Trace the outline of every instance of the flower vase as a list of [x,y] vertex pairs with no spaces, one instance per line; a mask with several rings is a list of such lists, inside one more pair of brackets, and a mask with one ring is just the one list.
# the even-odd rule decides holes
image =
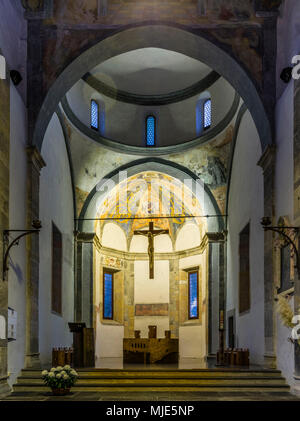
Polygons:
[[64,396],[68,394],[70,392],[70,388],[52,388],[52,392],[54,396]]

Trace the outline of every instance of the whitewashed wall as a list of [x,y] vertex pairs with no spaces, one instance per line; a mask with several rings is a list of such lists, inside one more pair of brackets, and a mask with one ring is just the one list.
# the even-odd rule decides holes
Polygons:
[[[72,345],[72,335],[69,331],[68,323],[74,320],[73,312],[74,304],[73,239],[74,222],[73,203],[70,172],[69,170],[67,153],[62,131],[58,118],[54,115],[47,129],[41,153],[47,165],[41,172],[40,187],[40,217],[43,227],[40,234],[40,275],[39,308],[40,323],[39,327],[40,343],[40,355],[42,363],[48,363],[51,359],[51,353],[52,347],[63,347]],[[62,317],[51,312],[51,266],[52,220],[62,233],[63,241],[62,294]]]
[[[24,229],[26,226],[26,179],[27,175],[26,134],[27,115],[26,108],[19,94],[11,82],[10,102],[11,118],[10,149],[10,185],[9,208],[10,229]],[[26,291],[26,239],[22,239],[18,247],[13,247],[10,253],[10,266],[8,278],[9,286],[8,301],[8,305],[16,311],[18,316],[17,325],[17,340],[8,343],[8,371],[10,375],[9,380],[10,385],[14,384],[16,378],[24,366],[25,354]]]
[[199,323],[195,324],[195,321],[188,321],[185,326],[180,326],[179,331],[179,353],[180,359],[189,358],[204,359],[207,355],[207,307],[205,304],[207,301],[207,284],[205,275],[206,273],[206,269],[205,254],[199,255],[182,258],[179,262],[179,267],[181,270],[193,267],[199,266],[203,276],[199,276],[199,281],[203,280],[199,286],[199,309],[199,313],[202,312],[202,317],[201,324]]
[[[256,128],[249,112],[244,115],[237,140],[232,171],[228,213],[228,247],[227,251],[228,257],[227,268],[227,311],[236,309],[236,346],[244,348],[250,348],[251,363],[262,363],[264,352],[264,234],[260,222],[264,212],[263,185],[263,176],[262,169],[256,165],[262,154],[259,138]],[[239,234],[250,221],[250,247],[251,309],[247,314],[239,315],[238,303],[239,279]]]

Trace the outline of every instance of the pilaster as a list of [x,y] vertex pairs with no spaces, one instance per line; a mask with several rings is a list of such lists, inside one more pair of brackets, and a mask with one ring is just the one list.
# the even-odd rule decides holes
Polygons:
[[[264,236],[264,327],[265,343],[264,360],[266,367],[276,368],[276,325],[274,296],[275,292],[274,275],[274,233],[271,231],[265,231]],[[275,225],[275,205],[274,197],[275,193],[274,189],[275,179],[275,161],[276,153],[275,146],[272,145],[267,147],[259,161],[258,164],[263,169],[264,181],[264,215],[270,217],[272,221],[272,225]]]
[[[39,352],[39,236],[27,236],[26,249],[26,337],[26,353],[25,364],[26,368],[36,368],[40,367]],[[27,228],[30,229],[34,219],[39,219],[39,201],[40,175],[41,169],[46,165],[41,155],[35,146],[30,146],[27,150]]]

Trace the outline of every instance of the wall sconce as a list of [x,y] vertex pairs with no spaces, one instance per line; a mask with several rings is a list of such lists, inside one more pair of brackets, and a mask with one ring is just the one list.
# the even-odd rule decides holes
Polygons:
[[295,253],[296,259],[296,263],[295,267],[297,268],[298,276],[299,278],[300,274],[300,267],[299,252],[297,247],[295,243],[292,238],[288,235],[287,231],[293,230],[293,231],[297,232],[299,231],[299,227],[292,227],[281,225],[283,226],[271,226],[271,218],[269,217],[263,217],[261,221],[261,225],[263,226],[264,231],[272,231],[277,233],[283,237],[293,248]]
[[[12,247],[18,245],[19,245],[19,243],[20,239],[26,236],[34,234],[39,233],[42,226],[40,221],[35,219],[32,223],[32,227],[35,229],[27,230],[5,230],[3,231],[4,241],[4,251],[5,249],[5,245],[8,245],[4,254],[3,265],[3,281],[7,280],[6,279],[6,276],[9,269],[8,262],[9,253]],[[9,234],[13,232],[18,233],[16,232],[22,233],[9,243],[8,238],[9,240]]]
[[19,85],[23,79],[19,71],[15,70],[11,70],[10,73],[10,75],[11,79],[15,86]]
[[287,67],[283,69],[280,75],[280,79],[285,83],[287,84],[291,81],[292,77],[293,67]]

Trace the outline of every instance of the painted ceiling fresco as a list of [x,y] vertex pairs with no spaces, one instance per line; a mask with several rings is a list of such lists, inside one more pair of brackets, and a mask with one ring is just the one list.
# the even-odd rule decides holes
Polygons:
[[[95,142],[82,137],[82,135],[70,126],[67,120],[64,120],[67,128],[74,170],[77,205],[77,213],[79,217],[83,205],[91,190],[104,178],[111,172],[138,159],[144,157],[121,153],[114,151],[108,150]],[[190,150],[170,155],[164,155],[163,158],[167,161],[180,165],[188,169],[208,186],[212,192],[218,204],[221,213],[225,214],[228,168],[230,161],[230,157],[233,133],[233,127],[231,124],[225,131],[221,133],[213,140],[207,144],[198,146]]]
[[54,14],[53,21],[57,23],[61,22],[76,23],[88,23],[123,24],[131,21],[157,19],[163,20],[170,19],[179,23],[197,23],[204,19],[226,21],[255,21],[256,19],[252,0],[184,0],[167,0],[163,1],[159,0],[139,0],[135,1],[129,0],[73,0],[66,1],[54,0]]
[[[113,218],[126,232],[128,236],[131,236],[134,230],[142,229],[148,227],[151,217],[169,217],[164,219],[153,219],[156,228],[163,229],[169,229],[171,237],[175,235],[179,227],[187,221],[200,225],[202,218],[184,218],[191,216],[202,216],[202,210],[199,201],[189,187],[192,186],[183,183],[177,179],[168,175],[162,173],[149,171],[151,172],[143,172],[124,180],[113,188],[98,208],[97,218]],[[104,226],[106,220],[101,220],[100,224]],[[201,195],[201,186],[198,187]]]

